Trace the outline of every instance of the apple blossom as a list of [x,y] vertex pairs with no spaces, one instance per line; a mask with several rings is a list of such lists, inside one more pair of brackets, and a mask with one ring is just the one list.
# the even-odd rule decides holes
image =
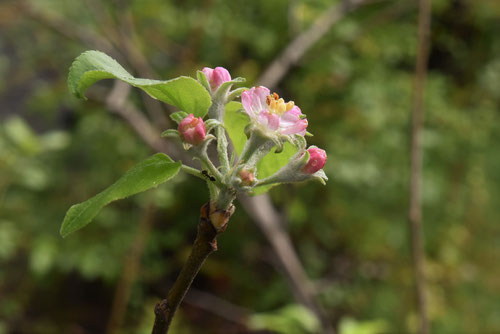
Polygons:
[[304,137],[308,123],[301,111],[299,107],[295,105],[293,101],[286,102],[275,93],[271,94],[268,88],[262,86],[258,86],[246,91],[241,94],[242,105],[252,121],[261,127],[264,132],[269,135],[276,133],[284,135],[292,135],[296,134]]
[[215,91],[222,83],[226,82],[231,81],[231,76],[227,69],[226,69],[222,67],[217,67],[214,69],[208,67],[204,67],[202,71],[205,75],[210,85],[212,91]]
[[202,143],[205,138],[206,132],[205,125],[201,117],[196,118],[193,114],[190,114],[182,120],[179,124],[178,129],[179,134],[181,135],[184,141],[192,145],[196,146]]

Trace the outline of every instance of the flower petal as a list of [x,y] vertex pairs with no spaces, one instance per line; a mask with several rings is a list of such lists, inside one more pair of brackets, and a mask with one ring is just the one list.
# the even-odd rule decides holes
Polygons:
[[213,75],[214,69],[207,67],[206,67],[202,69],[202,71],[205,75],[209,83],[212,82],[213,78]]
[[262,111],[258,114],[258,119],[257,119],[260,124],[268,128],[269,130],[274,131],[278,129],[280,125],[280,119],[278,115],[269,112],[269,111],[266,110]]
[[262,110],[267,110],[266,103],[266,97],[271,93],[268,88],[261,86],[253,87],[249,90],[242,93],[241,98],[242,103],[245,110],[249,116],[253,118],[257,116]]
[[301,119],[300,117],[302,113],[299,107],[295,106],[290,110],[283,114],[280,120],[280,133],[287,135],[294,134],[305,135],[306,129],[308,125],[307,119]]

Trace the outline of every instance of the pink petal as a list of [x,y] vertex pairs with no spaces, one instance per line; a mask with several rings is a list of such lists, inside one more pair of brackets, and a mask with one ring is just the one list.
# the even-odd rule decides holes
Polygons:
[[214,69],[208,67],[204,67],[202,71],[205,75],[209,83],[213,81],[213,75]]
[[313,174],[323,168],[326,162],[327,156],[325,151],[319,148],[315,147],[311,147],[307,150],[309,153],[310,157],[308,161],[304,167],[302,168],[302,172],[306,174]]
[[216,89],[223,83],[231,80],[231,76],[227,69],[226,69],[222,67],[216,67],[213,72],[212,78],[211,85],[212,90]]
[[267,110],[266,99],[270,92],[268,88],[261,86],[253,87],[249,90],[242,93],[241,98],[243,106],[246,111],[250,117],[254,117],[258,115],[262,110]]
[[199,145],[205,139],[206,131],[205,125],[201,117],[195,118],[193,114],[189,114],[179,123],[178,130],[180,134],[184,139],[188,143],[194,145]]
[[195,118],[193,114],[190,114],[184,118],[179,124],[178,127],[178,131],[181,132],[182,132],[191,127],[192,127],[191,124]]
[[287,135],[294,134],[305,135],[306,129],[308,125],[307,119],[301,119],[300,116],[302,113],[299,107],[295,106],[293,108],[282,115],[280,122],[281,133]]
[[269,130],[274,131],[278,129],[280,124],[280,119],[278,115],[270,113],[270,112],[266,110],[259,112],[258,118],[258,122],[263,125],[267,127]]
[[285,135],[297,134],[303,136],[305,135],[307,126],[308,126],[308,123],[306,119],[297,122],[291,126],[289,127],[282,127],[280,132]]

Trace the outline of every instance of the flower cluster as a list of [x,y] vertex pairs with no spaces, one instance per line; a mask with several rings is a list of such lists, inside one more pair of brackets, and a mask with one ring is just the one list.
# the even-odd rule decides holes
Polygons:
[[[325,151],[314,146],[307,148],[306,139],[308,123],[306,116],[293,101],[286,101],[265,87],[261,86],[231,90],[233,84],[244,81],[240,78],[232,79],[230,74],[224,67],[206,68],[198,72],[198,79],[206,88],[212,98],[212,104],[206,121],[191,114],[182,114],[182,118],[176,119],[178,123],[177,135],[183,142],[185,148],[190,150],[196,159],[200,160],[204,169],[202,174],[209,181],[209,188],[218,208],[228,207],[238,191],[250,192],[260,186],[302,181],[316,179],[324,183],[327,179],[322,169],[326,162],[327,156]],[[224,121],[225,105],[241,95],[242,112],[248,116],[249,122],[244,130],[248,139],[239,157],[230,164]],[[274,148],[278,154],[286,142],[291,143],[297,151],[290,161],[273,175],[259,179],[258,162]],[[216,138],[217,148],[220,166],[216,167],[207,154],[208,143]],[[215,135],[209,135],[213,128]]]
[[262,86],[258,86],[250,89],[242,93],[241,97],[242,105],[252,121],[260,128],[262,132],[271,136],[275,133],[286,135],[293,135],[295,134],[303,136],[305,135],[308,122],[298,106],[292,101],[286,102],[275,93],[271,94],[268,88]]

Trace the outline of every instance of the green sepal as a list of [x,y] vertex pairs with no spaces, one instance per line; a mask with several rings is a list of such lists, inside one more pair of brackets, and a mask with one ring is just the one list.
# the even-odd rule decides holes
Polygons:
[[197,77],[198,81],[202,84],[209,93],[211,93],[211,88],[207,78],[204,72],[202,71],[197,71]]
[[238,77],[229,81],[222,83],[217,89],[214,96],[214,100],[223,101],[225,101],[229,90],[233,84],[241,83],[246,81],[246,79],[239,77]]
[[185,118],[188,116],[188,113],[187,113],[183,111],[177,111],[179,112],[175,112],[170,115],[170,118],[178,124]]
[[245,87],[241,87],[234,90],[229,93],[227,100],[230,101],[234,100],[235,98],[239,96],[245,91],[249,89],[250,88]]
[[180,134],[179,134],[178,130],[173,129],[170,129],[166,130],[161,133],[161,137],[165,137],[180,138]]
[[213,129],[219,126],[223,127],[224,129],[224,124],[221,122],[215,119],[208,119],[208,120],[204,122],[206,130],[206,133],[210,132]]

